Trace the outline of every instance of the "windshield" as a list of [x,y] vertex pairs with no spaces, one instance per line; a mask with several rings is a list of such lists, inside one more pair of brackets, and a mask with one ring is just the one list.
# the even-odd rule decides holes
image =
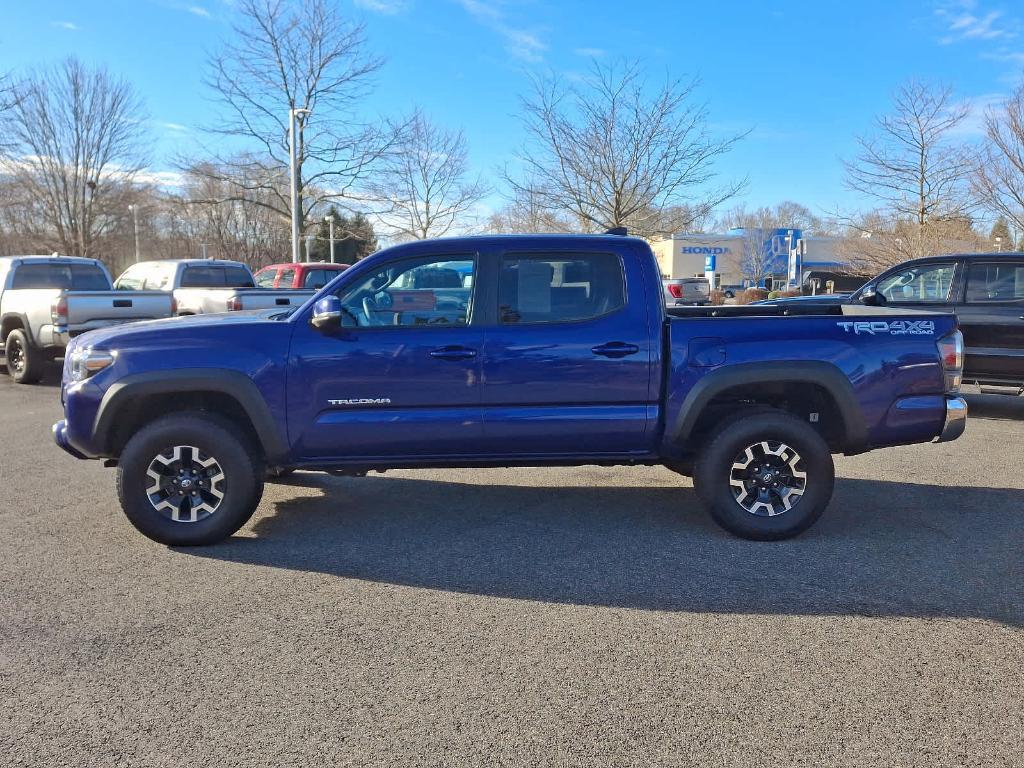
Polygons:
[[79,291],[110,290],[111,286],[106,274],[99,266],[92,264],[57,263],[22,264],[17,267],[12,282],[12,289],[58,289]]

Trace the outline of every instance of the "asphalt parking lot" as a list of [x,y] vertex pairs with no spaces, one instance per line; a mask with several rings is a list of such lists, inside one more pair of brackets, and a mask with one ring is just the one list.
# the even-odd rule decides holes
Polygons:
[[661,469],[405,471],[352,479],[299,473],[290,484],[269,486],[257,515],[233,540],[219,547],[177,551],[154,544],[131,529],[116,504],[112,471],[65,455],[51,444],[49,426],[61,413],[55,386],[19,387],[0,380],[0,764],[22,766],[491,765],[1017,765],[1024,759],[1024,399],[974,394],[968,433],[956,443],[891,449],[838,461],[835,499],[822,521],[798,540],[764,545],[729,538],[700,511],[688,481]]

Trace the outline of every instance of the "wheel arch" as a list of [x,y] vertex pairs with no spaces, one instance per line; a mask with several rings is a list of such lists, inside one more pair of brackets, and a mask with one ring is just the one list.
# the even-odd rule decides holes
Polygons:
[[32,335],[27,317],[23,314],[17,313],[7,313],[0,321],[0,340],[5,341],[10,331],[19,328],[24,331],[30,343],[35,343]]
[[698,381],[687,395],[666,436],[678,446],[692,446],[718,419],[743,406],[770,406],[801,415],[800,410],[784,405],[791,398],[824,412],[825,420],[818,429],[823,432],[832,447],[848,454],[861,452],[867,449],[867,432],[859,401],[847,376],[835,365],[822,361],[771,361],[726,366],[711,372]]
[[95,417],[93,431],[97,443],[105,455],[116,457],[132,434],[145,424],[169,413],[187,410],[209,411],[247,431],[248,438],[253,439],[268,462],[277,462],[287,454],[287,446],[267,405],[255,384],[248,376],[236,370],[203,368],[151,371],[128,376],[112,384],[103,396]]

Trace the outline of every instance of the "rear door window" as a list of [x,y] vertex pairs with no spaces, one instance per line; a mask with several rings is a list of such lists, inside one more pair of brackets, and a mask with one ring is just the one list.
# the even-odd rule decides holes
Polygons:
[[983,263],[970,264],[967,279],[966,304],[1024,304],[1024,261],[1019,262]]
[[39,263],[37,264],[22,264],[17,267],[11,284],[14,289],[57,289],[81,291],[96,291],[109,290],[111,286],[106,275],[100,267],[91,264]]
[[499,279],[499,319],[502,324],[571,322],[596,318],[616,311],[625,306],[625,287],[623,267],[620,258],[613,254],[562,255],[509,254],[502,258]]

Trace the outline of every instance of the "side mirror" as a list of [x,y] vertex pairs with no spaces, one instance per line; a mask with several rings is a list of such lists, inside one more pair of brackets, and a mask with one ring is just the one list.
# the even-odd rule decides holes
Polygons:
[[861,292],[859,299],[862,304],[873,306],[885,305],[885,297],[877,293],[875,286],[869,285],[864,288]]
[[311,325],[320,330],[327,330],[343,326],[343,318],[344,312],[339,297],[331,295],[320,299],[315,303],[310,321]]

